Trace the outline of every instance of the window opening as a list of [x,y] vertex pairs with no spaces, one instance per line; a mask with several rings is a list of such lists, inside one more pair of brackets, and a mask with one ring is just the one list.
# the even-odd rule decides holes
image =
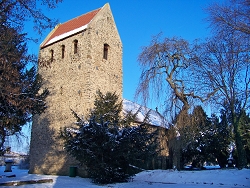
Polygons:
[[76,54],[78,50],[78,40],[74,40],[74,54]]
[[107,61],[108,57],[108,53],[109,45],[108,44],[104,44],[103,58],[104,59],[106,59]]
[[65,45],[62,45],[62,60],[65,56]]
[[52,50],[50,51],[51,55],[51,58],[50,56],[51,59],[50,58],[51,61],[52,62],[54,58],[54,50]]

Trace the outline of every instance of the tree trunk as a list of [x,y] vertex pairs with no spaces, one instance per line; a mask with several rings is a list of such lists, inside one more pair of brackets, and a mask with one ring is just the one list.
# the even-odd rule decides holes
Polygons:
[[174,160],[175,162],[174,166],[176,166],[177,170],[181,170],[182,166],[181,165],[182,158],[181,160],[182,154],[182,141],[183,143],[182,134],[183,128],[188,125],[189,120],[188,111],[190,107],[187,101],[184,101],[184,106],[183,106],[181,111],[177,117],[177,125],[178,131],[177,129],[179,135],[177,135],[176,139],[175,143],[176,141],[174,152],[174,156],[176,159]]

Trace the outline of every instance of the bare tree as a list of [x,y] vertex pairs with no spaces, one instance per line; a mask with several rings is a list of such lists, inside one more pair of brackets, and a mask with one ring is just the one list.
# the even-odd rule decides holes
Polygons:
[[215,35],[204,44],[199,45],[197,49],[198,59],[199,73],[201,73],[208,87],[213,88],[218,88],[219,92],[213,97],[214,101],[222,107],[226,106],[229,111],[231,119],[230,120],[233,126],[235,140],[237,149],[238,159],[238,165],[241,169],[246,164],[246,160],[241,137],[239,130],[239,125],[244,111],[249,109],[250,79],[250,34],[250,0],[231,0],[224,4],[219,4],[217,3],[213,4],[206,9],[209,14],[208,20],[210,23]]
[[228,2],[224,4],[221,4],[215,3],[208,7],[206,10],[209,14],[208,20],[211,24],[211,26],[214,30],[216,32],[220,31],[219,32],[223,31],[227,32],[227,31],[231,30],[237,31],[243,34],[250,34],[250,0],[230,0],[225,2]]
[[171,103],[171,107],[177,107],[177,114],[180,112],[187,112],[193,103],[193,99],[202,102],[206,101],[207,99],[217,91],[217,88],[211,89],[207,92],[201,90],[203,81],[196,72],[197,71],[194,67],[194,57],[193,59],[194,51],[192,50],[196,49],[185,40],[180,38],[169,38],[161,39],[161,33],[153,38],[149,46],[143,48],[141,53],[138,59],[142,69],[142,71],[138,87],[136,92],[136,96],[138,97],[142,96],[144,102],[147,103],[150,98],[162,99],[166,102]]
[[239,125],[242,115],[245,110],[249,109],[250,81],[250,37],[246,38],[243,38],[235,32],[229,33],[229,32],[225,35],[221,35],[221,33],[209,40],[205,43],[200,45],[197,49],[197,59],[196,64],[200,67],[197,69],[206,81],[207,87],[213,88],[218,88],[218,92],[213,96],[213,100],[222,107],[225,106],[229,106],[229,110],[231,115],[231,122],[233,126],[234,130],[235,139],[238,155],[238,165],[241,169],[246,163],[245,156],[242,143],[241,136],[239,132]]
[[[152,98],[163,99],[165,103],[170,104],[170,110],[176,109],[177,118],[175,116],[175,128],[177,128],[180,135],[183,128],[189,124],[189,119],[188,112],[194,101],[204,102],[206,100],[218,90],[215,89],[207,93],[200,90],[199,82],[204,80],[197,80],[197,76],[194,68],[193,67],[193,48],[186,40],[177,38],[166,38],[162,40],[160,35],[153,38],[149,46],[143,48],[141,53],[139,56],[139,60],[142,70],[139,85],[137,89],[136,96],[138,97],[142,96],[144,102],[146,103],[148,99]],[[181,141],[171,142],[173,146],[173,153],[176,153],[177,157],[177,163],[176,161],[177,168],[180,168],[180,153]],[[172,136],[175,140],[177,135]],[[177,131],[169,131],[175,133]],[[181,136],[177,138],[181,140]]]
[[54,27],[57,22],[57,20],[53,20],[48,17],[42,13],[42,12],[38,7],[37,5],[40,4],[46,6],[51,9],[55,8],[57,3],[63,1],[61,0],[35,0],[37,1],[31,0],[0,0],[0,21],[2,22],[6,22],[11,23],[11,27],[20,28],[18,29],[23,29],[24,26],[26,21],[30,21],[32,20],[34,24],[33,26],[34,30],[41,34],[44,32],[44,29]]
[[[239,166],[244,165],[244,161],[241,138],[238,131],[238,126],[241,116],[236,115],[236,110],[249,108],[249,86],[250,82],[249,73],[249,52],[250,48],[249,44],[250,40],[249,36],[250,10],[249,11],[250,4],[249,0],[231,0],[228,5],[221,6],[218,4],[211,5],[207,10],[210,15],[209,20],[214,30],[215,36],[204,43],[191,45],[183,39],[174,38],[161,40],[159,36],[154,37],[149,46],[143,48],[142,52],[139,56],[139,61],[142,68],[142,72],[136,94],[137,97],[142,96],[145,102],[151,98],[163,99],[167,103],[171,103],[170,107],[174,107],[177,109],[176,126],[180,129],[184,126],[188,125],[188,111],[194,101],[204,102],[213,96],[214,101],[219,104],[229,103],[231,107],[231,116],[234,127],[237,150],[239,155]],[[237,101],[241,101],[240,106],[238,105]]]

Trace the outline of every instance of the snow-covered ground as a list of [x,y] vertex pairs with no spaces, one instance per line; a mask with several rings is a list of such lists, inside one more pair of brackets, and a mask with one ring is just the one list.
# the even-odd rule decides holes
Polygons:
[[[4,172],[5,168],[3,165],[0,169],[0,183],[14,181],[14,182],[19,181],[35,180],[48,179],[52,179],[53,183],[32,184],[17,186],[23,188],[25,187],[30,188],[67,188],[71,187],[78,188],[76,187],[93,188],[142,188],[155,188],[153,187],[161,188],[165,187],[176,188],[189,188],[193,187],[196,188],[200,187],[204,188],[208,187],[215,188],[219,188],[246,187],[250,187],[250,169],[236,170],[238,169],[217,169],[213,170],[193,171],[184,171],[162,170],[157,170],[145,171],[140,173],[133,177],[131,181],[127,183],[121,183],[105,185],[96,185],[92,183],[90,179],[77,177],[42,175],[28,174],[28,170],[19,170],[16,166],[12,167],[12,172]],[[16,177],[8,178],[9,175],[16,175]]]

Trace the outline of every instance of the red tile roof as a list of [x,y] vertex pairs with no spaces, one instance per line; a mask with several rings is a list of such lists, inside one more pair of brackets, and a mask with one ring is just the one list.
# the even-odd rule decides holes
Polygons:
[[41,48],[46,46],[47,44],[48,46],[48,42],[54,38],[81,27],[88,24],[101,9],[101,8],[95,10],[82,15],[66,22],[62,24],[57,25],[51,32],[40,46]]

